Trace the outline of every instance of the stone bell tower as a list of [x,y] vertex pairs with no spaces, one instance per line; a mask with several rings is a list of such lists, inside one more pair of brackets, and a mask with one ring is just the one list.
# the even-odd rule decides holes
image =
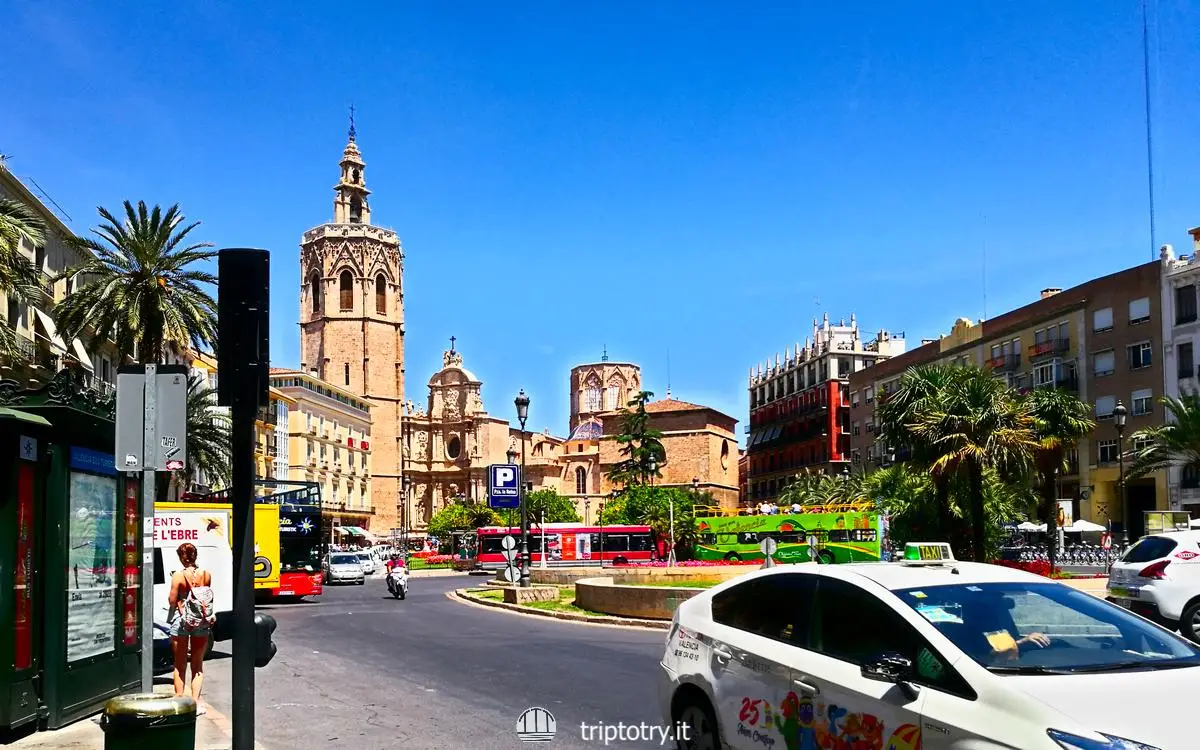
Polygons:
[[397,526],[397,508],[402,501],[400,441],[405,367],[404,362],[403,251],[395,231],[372,225],[365,178],[365,163],[358,148],[352,109],[348,142],[341,157],[339,182],[334,186],[334,220],[306,231],[300,245],[301,283],[301,369],[333,384],[361,395],[371,402],[371,435],[372,473],[368,482],[375,515],[370,524],[371,533],[385,537]]

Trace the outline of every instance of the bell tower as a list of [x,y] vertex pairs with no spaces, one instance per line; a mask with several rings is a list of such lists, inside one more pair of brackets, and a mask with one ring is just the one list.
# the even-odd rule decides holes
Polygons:
[[[372,225],[365,178],[366,165],[359,150],[352,107],[348,141],[341,158],[339,179],[335,187],[333,222],[320,225],[304,232],[300,245],[301,287],[300,291],[301,369],[337,386],[359,394],[371,403],[371,433],[372,473],[369,480],[360,474],[349,481],[369,485],[369,504],[374,507],[374,516],[366,523],[373,534],[386,535],[397,527],[397,508],[402,501],[400,440],[405,369],[404,365],[403,248],[394,230]],[[322,470],[312,469],[314,476],[305,478],[325,484]]]

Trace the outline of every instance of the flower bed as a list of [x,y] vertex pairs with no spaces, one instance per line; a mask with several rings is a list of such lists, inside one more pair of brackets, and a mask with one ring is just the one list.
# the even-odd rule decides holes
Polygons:
[[1084,574],[1076,574],[1065,572],[1060,569],[1056,569],[1052,572],[1048,561],[1017,561],[995,560],[991,564],[1025,571],[1053,579],[1084,578],[1104,578],[1108,576],[1104,573]]
[[[677,562],[674,567],[700,567],[746,565],[754,565],[761,566],[762,561],[726,561],[691,560]],[[616,568],[664,568],[668,567],[667,561],[654,561],[650,562],[644,562],[615,564],[608,567]]]

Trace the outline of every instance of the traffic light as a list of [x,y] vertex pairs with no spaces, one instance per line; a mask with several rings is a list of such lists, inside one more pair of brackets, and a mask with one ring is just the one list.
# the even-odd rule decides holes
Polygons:
[[259,668],[267,666],[278,651],[272,637],[277,627],[277,622],[271,615],[256,613],[254,617],[255,635],[255,667]]

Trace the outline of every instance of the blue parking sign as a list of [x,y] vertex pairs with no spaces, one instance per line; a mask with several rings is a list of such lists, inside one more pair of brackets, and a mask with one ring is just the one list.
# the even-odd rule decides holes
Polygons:
[[490,507],[498,509],[509,509],[518,508],[520,504],[520,467],[513,464],[495,464],[489,466],[488,476],[489,480],[488,494]]

